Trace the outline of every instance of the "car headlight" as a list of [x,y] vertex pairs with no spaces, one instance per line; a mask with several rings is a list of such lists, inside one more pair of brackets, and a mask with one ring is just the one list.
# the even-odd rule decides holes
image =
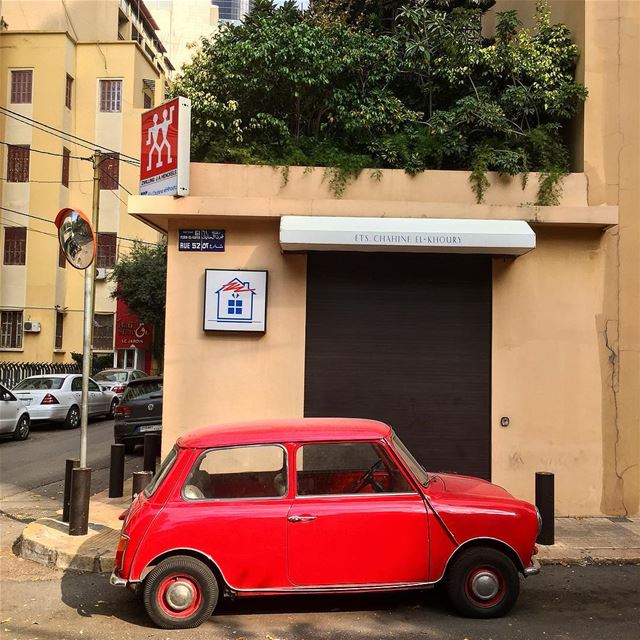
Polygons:
[[537,532],[537,536],[539,536],[541,532],[542,528],[542,518],[538,508],[536,507],[535,507],[537,519],[538,527]]

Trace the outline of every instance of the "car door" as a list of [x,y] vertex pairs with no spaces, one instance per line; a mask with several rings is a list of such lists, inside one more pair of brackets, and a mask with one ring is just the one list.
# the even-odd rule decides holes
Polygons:
[[106,395],[95,381],[90,378],[88,381],[89,393],[89,413],[93,415],[97,414],[106,413],[110,407],[107,406]]
[[384,585],[416,584],[428,581],[428,554],[429,546],[427,513],[424,500],[411,485],[386,451],[384,443],[353,442],[349,443],[308,443],[296,449],[296,494],[287,518],[288,560],[288,574],[292,583],[299,586]]
[[21,409],[21,404],[11,392],[0,384],[0,433],[11,433],[14,431]]
[[291,503],[288,490],[287,449],[277,443],[216,448],[199,453],[176,498],[168,501],[153,526],[161,537],[165,532],[174,540],[190,541],[188,546],[204,553],[215,561],[231,588],[241,590],[280,589],[290,587],[286,569],[286,531],[287,516]]

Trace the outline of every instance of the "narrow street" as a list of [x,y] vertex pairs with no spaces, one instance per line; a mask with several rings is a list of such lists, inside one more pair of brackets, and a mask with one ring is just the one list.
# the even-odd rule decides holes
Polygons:
[[[55,513],[61,506],[65,459],[79,457],[80,429],[66,430],[55,424],[35,424],[32,429],[29,439],[22,442],[7,440],[0,441],[0,512],[23,522]],[[88,463],[92,470],[92,495],[108,487],[110,447],[113,441],[113,420],[97,420],[89,422],[88,435]],[[132,455],[126,457],[126,476],[142,468],[142,455]]]

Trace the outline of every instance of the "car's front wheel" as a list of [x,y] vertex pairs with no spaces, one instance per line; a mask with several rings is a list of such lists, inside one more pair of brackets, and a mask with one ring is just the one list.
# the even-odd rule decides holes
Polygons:
[[114,417],[114,413],[116,408],[118,404],[118,399],[114,398],[111,402],[110,408],[108,414],[107,412],[106,417],[107,419],[111,419]]
[[457,556],[449,568],[445,584],[446,590],[450,600],[457,611],[464,616],[475,618],[490,618],[499,617],[509,612],[514,605],[519,595],[520,583],[517,570],[512,561],[507,555],[495,549],[478,547],[469,549]]
[[13,435],[13,439],[19,441],[25,440],[29,437],[30,429],[30,420],[28,415],[23,414],[18,421],[15,429]]
[[148,615],[157,626],[164,629],[178,629],[195,628],[210,617],[218,601],[219,589],[217,581],[211,570],[203,562],[188,556],[175,556],[162,561],[150,572],[144,583],[143,600]]

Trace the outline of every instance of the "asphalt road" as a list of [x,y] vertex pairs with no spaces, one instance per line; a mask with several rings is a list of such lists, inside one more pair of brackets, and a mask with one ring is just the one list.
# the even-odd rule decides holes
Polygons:
[[[80,429],[66,430],[55,424],[32,425],[31,436],[26,441],[18,442],[6,439],[0,440],[0,511],[25,522],[44,515],[51,515],[61,507],[65,459],[79,457]],[[89,423],[88,434],[87,461],[92,470],[92,494],[108,488],[108,474],[110,455],[110,446],[113,442],[113,420],[98,420]],[[142,455],[126,456],[126,475],[142,468]]]

